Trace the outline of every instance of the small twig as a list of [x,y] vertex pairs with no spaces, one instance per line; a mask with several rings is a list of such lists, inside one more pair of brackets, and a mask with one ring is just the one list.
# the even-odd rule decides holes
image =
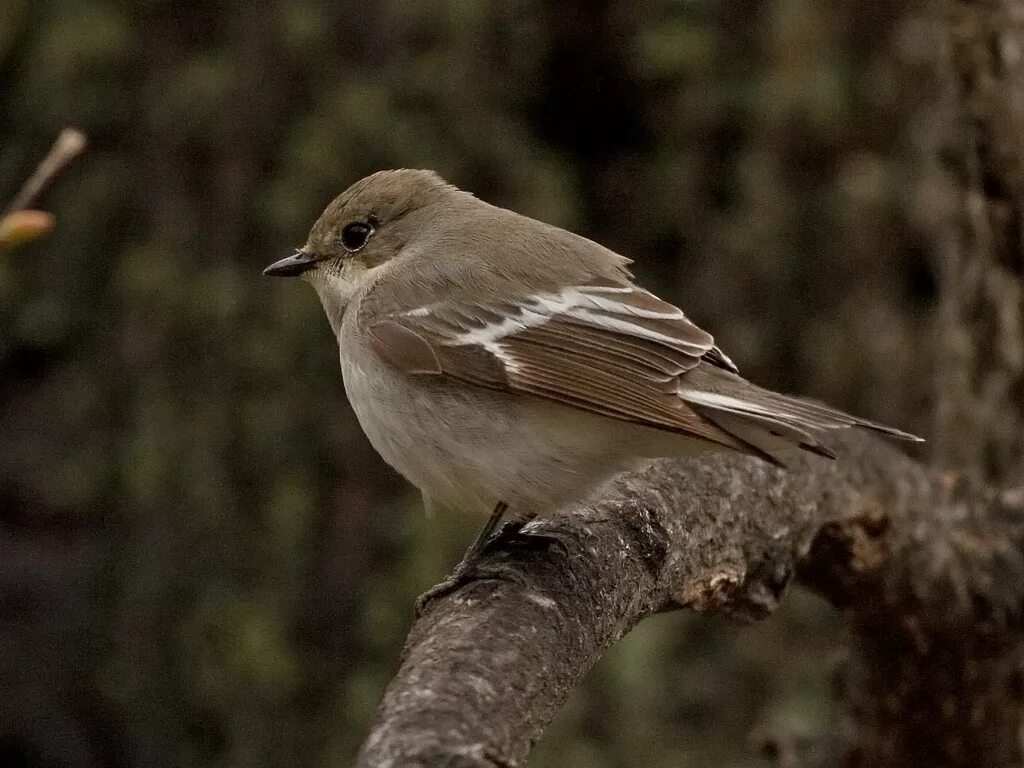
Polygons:
[[50,150],[4,211],[7,215],[26,209],[65,166],[83,151],[86,145],[86,136],[76,128],[65,128],[58,136]]

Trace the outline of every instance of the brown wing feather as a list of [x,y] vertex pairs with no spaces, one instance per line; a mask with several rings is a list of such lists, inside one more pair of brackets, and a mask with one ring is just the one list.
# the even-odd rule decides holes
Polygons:
[[505,346],[511,359],[516,361],[515,370],[508,378],[512,389],[560,401],[608,417],[702,438],[734,447],[741,447],[737,442],[693,412],[675,393],[675,388],[663,380],[652,379],[643,369],[621,365],[600,364],[596,359],[560,348],[547,346],[528,331],[509,340]]
[[430,343],[414,330],[395,320],[387,319],[374,324],[369,331],[371,343],[382,358],[393,362],[401,360],[400,367],[408,374],[442,374],[443,370]]
[[639,298],[629,293],[630,305],[636,311],[676,313],[673,317],[645,317],[624,309],[637,335],[599,325],[603,317],[617,317],[599,304],[576,315],[558,314],[530,325],[510,326],[509,332],[489,344],[464,342],[469,333],[515,317],[524,305],[511,305],[498,308],[447,302],[419,311],[397,314],[370,327],[370,341],[380,356],[411,374],[441,374],[479,386],[537,396],[610,418],[697,437],[740,450],[760,452],[698,414],[677,396],[677,377],[699,365],[703,355],[712,349],[713,339],[668,304],[638,289]]
[[595,329],[579,323],[572,323],[556,318],[544,325],[528,329],[514,338],[541,344],[574,355],[590,358],[596,363],[607,363],[647,372],[651,377],[663,380],[677,376],[694,366],[694,356],[647,340],[619,336],[600,329]]
[[857,425],[909,440],[911,435],[822,406],[761,389],[738,376],[734,364],[713,344],[713,338],[688,320],[681,311],[633,285],[604,283],[567,289],[558,295],[531,296],[486,305],[449,301],[393,315],[369,327],[370,342],[380,356],[410,374],[442,375],[482,387],[540,397],[602,416],[694,437],[753,454],[779,465],[772,451],[789,444],[829,457],[830,452],[817,441],[816,434]]

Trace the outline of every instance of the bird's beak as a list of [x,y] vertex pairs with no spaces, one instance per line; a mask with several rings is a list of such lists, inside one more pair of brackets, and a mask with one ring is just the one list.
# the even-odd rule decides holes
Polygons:
[[275,262],[264,269],[263,274],[267,276],[284,277],[297,276],[312,268],[317,260],[317,255],[303,249],[299,249],[293,255]]

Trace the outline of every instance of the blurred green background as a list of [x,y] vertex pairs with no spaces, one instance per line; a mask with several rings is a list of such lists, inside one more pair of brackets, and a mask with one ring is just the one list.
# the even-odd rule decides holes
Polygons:
[[[928,435],[935,277],[930,247],[944,197],[932,159],[935,125],[931,24],[925,6],[898,0],[602,0],[341,1],[0,0],[0,200],[10,199],[63,125],[82,127],[92,144],[41,201],[59,219],[53,236],[0,258],[0,766],[74,766],[349,766],[400,653],[415,596],[452,566],[481,520],[423,516],[418,496],[373,454],[345,402],[334,341],[313,292],[297,282],[263,280],[259,269],[299,244],[327,201],[360,176],[385,167],[429,167],[485,199],[585,234],[635,259],[638,277],[710,330],[749,378]],[[680,614],[649,619],[610,653],[551,726],[531,757],[532,767],[764,766],[755,744],[765,732],[799,739],[837,732],[830,688],[842,641],[838,619],[823,602],[795,591],[779,615],[752,627]]]

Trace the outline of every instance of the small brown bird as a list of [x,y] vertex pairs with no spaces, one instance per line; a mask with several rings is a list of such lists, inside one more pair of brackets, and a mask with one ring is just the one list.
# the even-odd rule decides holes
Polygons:
[[633,283],[627,259],[581,236],[481,201],[426,170],[381,171],[355,183],[326,208],[300,250],[264,270],[268,276],[301,276],[315,287],[338,341],[345,389],[360,423],[377,452],[433,501],[491,516],[447,587],[464,577],[508,507],[520,522],[583,497],[609,477],[646,459],[732,449],[779,465],[787,450],[800,449],[831,458],[818,437],[830,431],[859,426],[911,441],[919,439],[904,432],[761,388],[740,377],[734,363],[678,308]]

